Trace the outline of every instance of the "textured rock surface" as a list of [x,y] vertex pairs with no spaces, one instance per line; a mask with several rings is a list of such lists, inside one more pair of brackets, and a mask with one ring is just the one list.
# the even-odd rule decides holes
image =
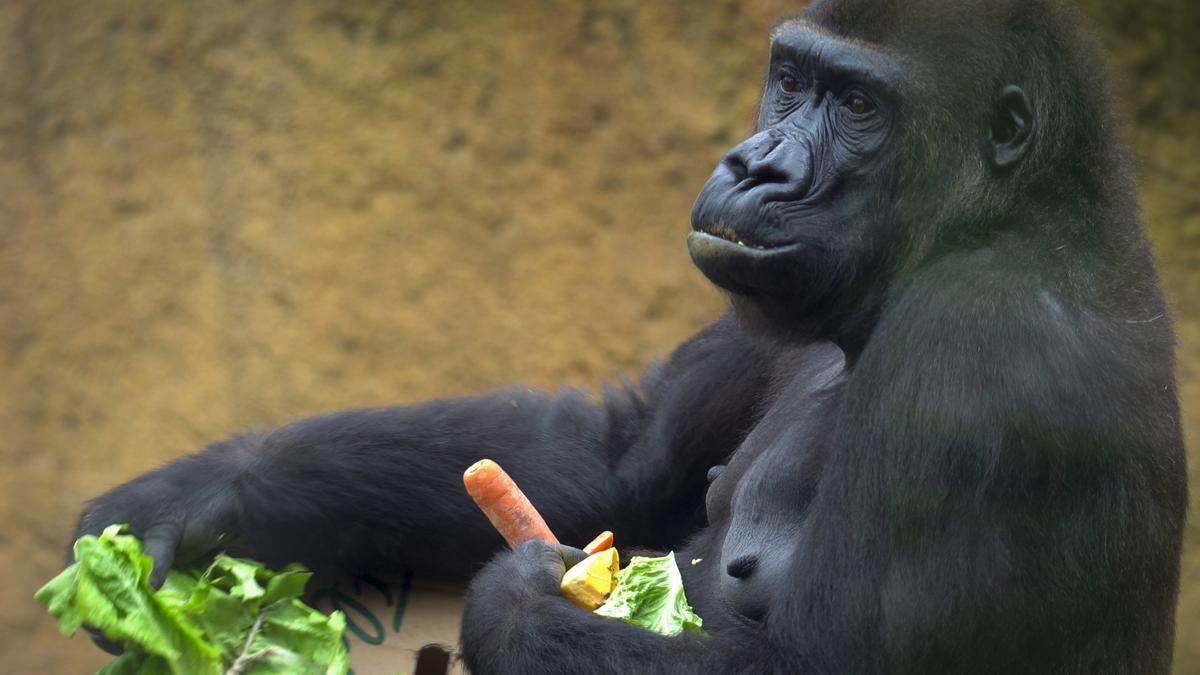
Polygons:
[[[720,311],[722,300],[691,267],[681,242],[692,198],[720,154],[750,128],[770,20],[795,8],[773,0],[710,3],[614,2],[599,9],[563,2],[114,2],[11,0],[0,4],[0,438],[0,608],[0,648],[7,672],[85,672],[107,660],[83,640],[65,641],[30,596],[61,567],[63,549],[83,500],[141,471],[235,430],[265,427],[319,411],[476,391],[516,380],[540,387],[595,385],[636,371]],[[1196,11],[1148,1],[1137,14],[1097,0],[1094,12],[1128,82],[1147,211],[1178,312],[1188,428],[1194,439],[1200,423],[1200,139],[1180,79],[1196,73],[1173,29]],[[1200,669],[1200,529],[1192,527],[1180,615],[1180,673]]]

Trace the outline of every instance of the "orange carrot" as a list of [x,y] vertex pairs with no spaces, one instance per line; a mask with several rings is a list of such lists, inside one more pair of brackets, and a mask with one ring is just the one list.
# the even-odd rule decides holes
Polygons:
[[560,543],[540,515],[511,478],[500,466],[490,459],[483,459],[470,466],[464,473],[463,480],[468,492],[496,529],[504,538],[511,548],[515,548],[521,543],[533,538],[556,544]]
[[606,550],[612,547],[614,542],[614,534],[610,531],[604,531],[583,548],[583,551],[590,556],[598,552]]

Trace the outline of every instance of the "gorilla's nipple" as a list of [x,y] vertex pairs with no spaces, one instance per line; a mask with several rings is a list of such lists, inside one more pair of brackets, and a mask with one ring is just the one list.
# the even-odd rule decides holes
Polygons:
[[727,564],[727,573],[731,576],[738,579],[744,579],[750,577],[758,566],[759,558],[755,555],[744,555]]

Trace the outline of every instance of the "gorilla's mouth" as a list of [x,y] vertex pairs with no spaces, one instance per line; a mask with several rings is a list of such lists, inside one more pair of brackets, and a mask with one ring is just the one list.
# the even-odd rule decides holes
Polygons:
[[773,248],[777,248],[777,246],[762,244],[749,239],[744,235],[739,234],[724,224],[715,224],[717,225],[702,226],[693,233],[697,233],[711,236],[732,244],[749,249],[766,250]]
[[760,244],[756,242],[746,240],[731,232],[713,232],[705,229],[691,231],[688,235],[688,242],[689,250],[704,249],[723,256],[734,255],[751,259],[764,259],[791,252],[800,247],[799,243],[776,245]]

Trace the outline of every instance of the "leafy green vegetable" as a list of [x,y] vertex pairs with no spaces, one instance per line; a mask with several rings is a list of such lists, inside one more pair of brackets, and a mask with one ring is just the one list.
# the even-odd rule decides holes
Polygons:
[[615,574],[619,583],[606,602],[594,611],[598,614],[620,619],[667,636],[674,636],[686,631],[701,634],[702,619],[694,612],[685,597],[682,578],[673,553],[658,558],[632,557],[628,566]]
[[123,526],[109,526],[100,536],[82,536],[74,546],[77,561],[40,589],[35,596],[58,620],[61,632],[72,636],[84,623],[125,644],[125,653],[99,671],[101,675],[261,675],[276,673],[326,675],[345,674],[350,664],[342,638],[346,619],[339,611],[327,616],[305,605],[298,599],[312,574],[296,564],[279,571],[272,571],[253,561],[219,555],[204,572],[171,570],[162,588],[155,592],[148,581],[153,564],[135,537],[122,533]]

